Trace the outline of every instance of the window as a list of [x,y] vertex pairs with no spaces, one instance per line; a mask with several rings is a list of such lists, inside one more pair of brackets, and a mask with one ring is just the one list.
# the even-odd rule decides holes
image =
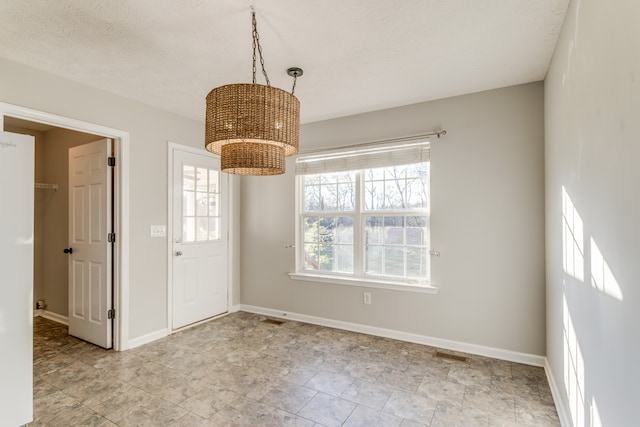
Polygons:
[[423,141],[406,143],[298,158],[296,166],[298,197],[297,264],[297,273],[291,277],[303,279],[307,277],[332,279],[341,283],[370,283],[406,286],[429,286],[430,271],[429,266],[429,144]]
[[220,220],[220,212],[219,205],[220,193],[219,182],[220,178],[218,170],[203,168],[185,164],[183,168],[182,184],[183,202],[183,233],[182,241],[186,243],[219,240]]

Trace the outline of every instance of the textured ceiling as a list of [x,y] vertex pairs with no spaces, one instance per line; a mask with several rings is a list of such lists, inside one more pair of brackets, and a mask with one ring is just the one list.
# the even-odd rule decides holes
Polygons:
[[290,65],[304,68],[304,76],[298,79],[296,94],[301,102],[302,122],[309,122],[540,80],[544,79],[570,0],[184,0],[0,0],[0,56],[200,121],[204,120],[205,96],[212,88],[226,84],[251,82],[251,31],[250,4],[255,6],[266,66],[272,85],[290,90],[293,80],[284,72]]

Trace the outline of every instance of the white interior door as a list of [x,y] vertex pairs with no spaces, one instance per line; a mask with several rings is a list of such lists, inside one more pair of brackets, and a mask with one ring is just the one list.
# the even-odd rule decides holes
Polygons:
[[112,152],[112,142],[109,138],[69,149],[69,249],[69,312],[69,334],[105,348],[112,348],[112,321],[108,312],[112,307],[112,269],[111,246],[109,235],[112,231],[112,169],[108,165],[108,159]]
[[25,425],[33,420],[32,388],[33,276],[33,250],[34,170],[34,137],[0,132],[0,198],[2,205],[0,217],[0,347],[1,358],[0,369],[0,424],[11,426]]
[[173,149],[173,184],[172,289],[172,326],[174,330],[228,311],[228,284],[227,187],[227,175],[220,173],[219,159],[205,154],[199,154]]

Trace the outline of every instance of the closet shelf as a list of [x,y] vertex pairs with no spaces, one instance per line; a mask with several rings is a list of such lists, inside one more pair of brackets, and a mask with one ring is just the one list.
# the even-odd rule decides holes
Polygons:
[[58,186],[57,184],[41,183],[37,183],[36,181],[35,185],[35,189],[38,190],[52,190],[56,191],[58,190]]

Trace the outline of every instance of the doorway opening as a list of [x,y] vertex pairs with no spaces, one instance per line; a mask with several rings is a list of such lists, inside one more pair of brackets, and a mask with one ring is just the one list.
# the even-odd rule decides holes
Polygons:
[[68,215],[68,148],[107,138],[113,142],[113,155],[117,160],[117,166],[113,168],[111,186],[113,190],[109,215],[113,221],[112,227],[114,243],[110,245],[109,255],[111,278],[107,284],[112,311],[104,315],[111,317],[109,346],[117,351],[126,350],[128,346],[128,174],[127,166],[128,133],[45,113],[0,103],[0,116],[5,131],[33,135],[36,140],[34,185],[36,189],[34,193],[34,270],[33,305],[36,315],[40,314],[60,323],[68,324],[69,314],[68,254],[63,249],[69,250]]

